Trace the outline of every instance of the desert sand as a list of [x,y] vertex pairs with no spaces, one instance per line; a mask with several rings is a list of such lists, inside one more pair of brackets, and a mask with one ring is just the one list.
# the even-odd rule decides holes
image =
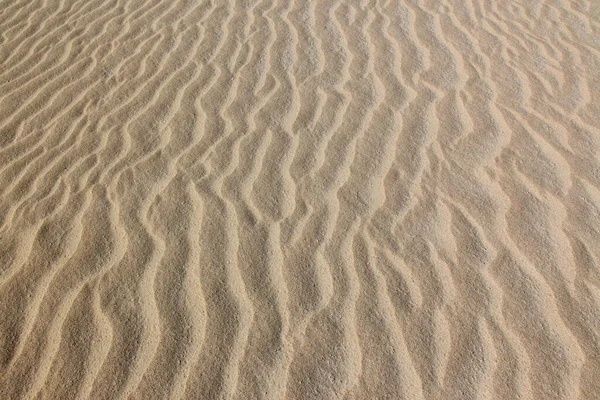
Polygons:
[[210,399],[600,399],[600,1],[590,0],[244,0],[0,0],[0,399]]

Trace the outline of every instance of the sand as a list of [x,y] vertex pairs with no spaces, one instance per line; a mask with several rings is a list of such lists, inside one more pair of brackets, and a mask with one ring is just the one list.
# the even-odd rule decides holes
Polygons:
[[364,0],[0,0],[0,399],[366,399],[600,399],[600,2],[593,0]]

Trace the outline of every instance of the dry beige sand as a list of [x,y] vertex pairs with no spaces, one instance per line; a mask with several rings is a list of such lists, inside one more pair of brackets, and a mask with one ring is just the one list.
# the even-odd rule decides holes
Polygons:
[[356,399],[600,399],[600,0],[0,0],[0,400],[62,399]]

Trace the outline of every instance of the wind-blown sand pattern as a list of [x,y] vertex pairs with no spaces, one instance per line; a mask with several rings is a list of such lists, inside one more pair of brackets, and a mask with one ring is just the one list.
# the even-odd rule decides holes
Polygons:
[[0,0],[0,399],[600,399],[600,2],[580,0],[499,1],[487,0],[254,0]]

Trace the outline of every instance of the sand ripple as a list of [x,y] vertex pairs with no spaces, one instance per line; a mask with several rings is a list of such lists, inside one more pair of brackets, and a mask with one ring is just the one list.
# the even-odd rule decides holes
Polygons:
[[0,399],[526,399],[600,399],[600,7],[596,1],[386,0],[344,1],[238,0],[0,0]]

